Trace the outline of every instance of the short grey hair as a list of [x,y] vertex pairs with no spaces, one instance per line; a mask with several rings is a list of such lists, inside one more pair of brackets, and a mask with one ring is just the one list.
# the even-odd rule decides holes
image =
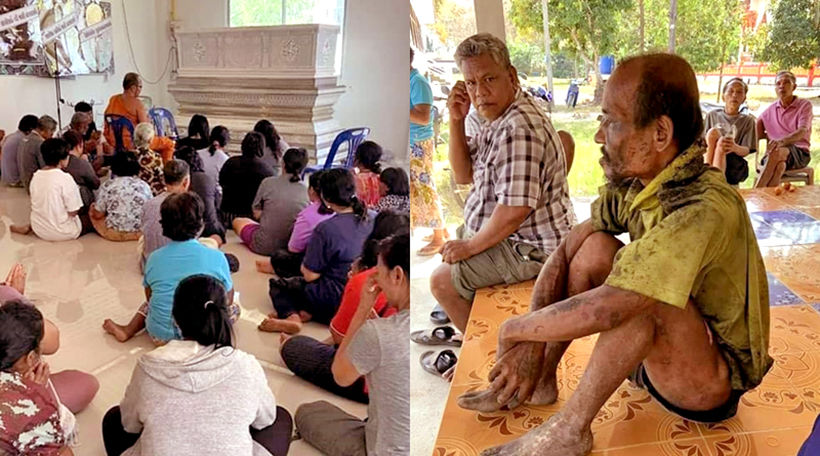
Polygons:
[[454,57],[457,65],[461,69],[463,60],[487,54],[497,63],[507,68],[512,67],[508,49],[504,42],[500,39],[488,33],[480,33],[467,38],[458,45]]
[[78,126],[84,123],[91,123],[91,117],[86,113],[80,112],[76,112],[71,116],[70,126]]
[[781,71],[780,71],[776,74],[775,81],[782,77],[786,77],[791,80],[792,84],[796,86],[796,78],[794,74],[790,71],[785,70]]
[[55,119],[48,115],[42,115],[38,120],[37,129],[41,131],[48,132],[52,132],[56,131],[57,127],[57,123]]
[[148,148],[151,142],[155,135],[155,130],[153,124],[148,122],[144,122],[137,125],[134,132],[134,146],[139,149]]

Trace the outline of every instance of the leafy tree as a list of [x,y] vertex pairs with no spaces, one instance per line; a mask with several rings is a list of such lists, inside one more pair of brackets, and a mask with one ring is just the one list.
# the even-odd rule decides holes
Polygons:
[[787,69],[798,67],[809,68],[814,59],[820,59],[820,0],[778,0],[772,10],[772,17],[768,30],[768,36],[760,56],[762,60],[770,61],[776,68]]
[[[622,14],[632,8],[632,0],[550,0],[548,5],[550,13],[550,35],[558,41],[562,49],[569,49],[595,69],[596,85],[594,104],[600,103],[603,91],[603,81],[597,63],[601,55],[605,55],[614,51],[619,38],[618,29],[619,19]],[[512,0],[510,11],[512,21],[519,30],[540,34],[543,27],[543,18],[541,10],[541,0]]]
[[433,27],[439,37],[440,41],[449,49],[455,49],[460,42],[466,38],[476,33],[475,15],[464,7],[452,0],[435,0],[434,5],[435,23]]

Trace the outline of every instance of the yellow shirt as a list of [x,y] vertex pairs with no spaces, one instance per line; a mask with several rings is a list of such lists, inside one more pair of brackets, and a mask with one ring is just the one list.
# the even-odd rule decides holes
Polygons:
[[610,286],[635,292],[679,308],[684,308],[688,300],[692,300],[711,329],[729,366],[732,389],[747,390],[758,385],[773,362],[768,354],[769,330],[768,286],[765,268],[744,202],[738,193],[728,185],[720,172],[705,165],[702,158],[703,149],[693,146],[675,159],[645,187],[636,179],[629,180],[619,186],[608,185],[599,189],[600,197],[593,203],[591,219],[596,230],[617,234],[628,232],[632,241],[617,253],[612,271],[606,282]]

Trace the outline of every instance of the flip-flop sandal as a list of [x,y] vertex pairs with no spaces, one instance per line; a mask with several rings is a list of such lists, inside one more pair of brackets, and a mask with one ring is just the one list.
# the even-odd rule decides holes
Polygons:
[[444,374],[457,363],[457,357],[453,351],[449,349],[447,349],[437,353],[434,351],[427,351],[422,354],[420,358],[420,363],[425,370],[435,375],[443,378]]
[[451,326],[440,326],[431,331],[427,330],[422,330],[411,332],[410,339],[414,342],[423,345],[437,345],[462,346],[462,340],[453,340],[457,333]]
[[445,325],[450,323],[450,319],[442,307],[438,304],[436,304],[433,310],[430,314],[430,318],[433,323],[440,325]]

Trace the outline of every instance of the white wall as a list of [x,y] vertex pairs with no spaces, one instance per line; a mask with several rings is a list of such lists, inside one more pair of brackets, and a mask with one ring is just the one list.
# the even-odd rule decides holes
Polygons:
[[365,126],[371,127],[371,134],[369,138],[377,142],[392,153],[397,164],[406,165],[409,160],[407,155],[409,128],[409,4],[406,0],[347,0],[344,29],[341,84],[347,86],[347,93],[341,97],[336,106],[336,116],[342,128]]
[[[122,91],[121,85],[124,74],[131,71],[137,71],[131,60],[125,29],[122,0],[111,0],[112,11],[115,69],[114,75],[85,75],[61,80],[62,97],[68,102],[74,103],[81,100],[94,100],[96,119],[101,126],[101,116],[109,97]],[[168,0],[152,0],[146,1],[124,0],[126,8],[134,53],[139,70],[148,78],[155,79],[159,77],[169,45],[164,28],[157,27],[159,12]],[[55,83],[53,79],[24,76],[0,76],[0,100],[3,100],[4,109],[0,110],[0,127],[8,132],[14,131],[20,116],[30,113],[38,115],[47,114],[57,119]],[[144,84],[143,93],[153,98],[155,102],[167,102],[166,81],[156,85]],[[62,112],[63,125],[67,125],[73,112],[72,108],[63,105]],[[164,44],[163,58],[156,57],[162,44]]]

